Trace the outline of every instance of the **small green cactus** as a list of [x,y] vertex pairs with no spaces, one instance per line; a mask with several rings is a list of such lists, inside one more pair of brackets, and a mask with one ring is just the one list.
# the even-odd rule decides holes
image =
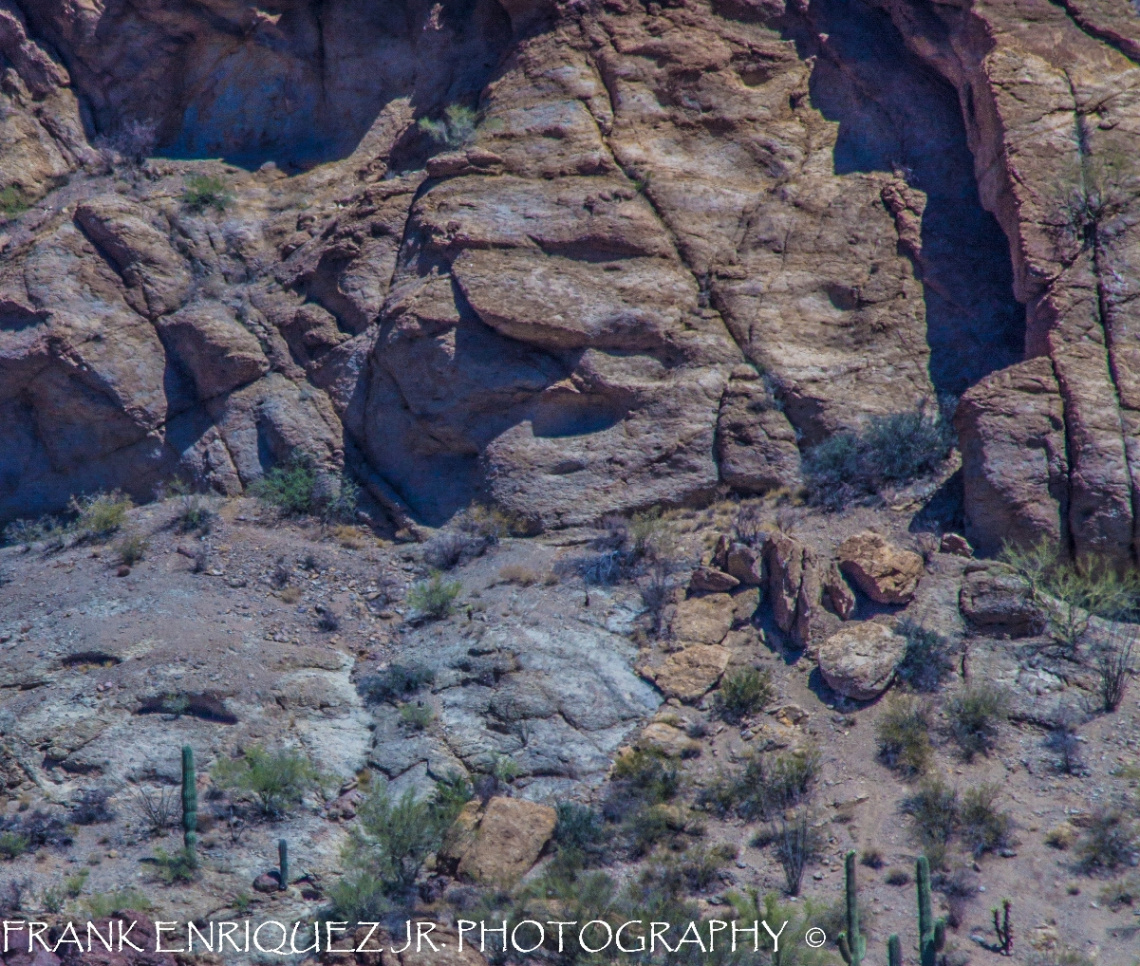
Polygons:
[[193,751],[190,745],[184,745],[182,749],[182,822],[184,838],[184,846],[187,852],[193,855],[196,851],[198,839],[196,774]]
[[848,851],[845,861],[846,930],[840,933],[837,940],[840,952],[846,966],[860,966],[866,951],[866,938],[860,933],[856,881],[856,860],[854,851]]
[[289,882],[289,872],[288,847],[286,839],[282,838],[278,843],[279,865],[279,886],[281,890],[287,889]]
[[929,863],[926,856],[919,856],[916,865],[916,873],[918,900],[920,966],[936,966],[937,954],[945,947],[945,919],[934,919],[932,911]]
[[898,934],[890,934],[888,941],[888,966],[902,966],[901,944]]

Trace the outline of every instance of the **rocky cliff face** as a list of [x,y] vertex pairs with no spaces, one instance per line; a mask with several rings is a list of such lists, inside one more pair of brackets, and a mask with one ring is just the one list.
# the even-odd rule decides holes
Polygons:
[[[72,492],[119,485],[141,496],[176,473],[233,494],[299,447],[331,466],[347,462],[391,512],[438,523],[474,499],[489,499],[544,525],[577,523],[609,510],[696,499],[725,484],[748,493],[798,482],[800,454],[833,433],[946,394],[966,394],[960,414],[968,531],[981,547],[1048,534],[1073,550],[1129,560],[1137,550],[1134,476],[1140,427],[1134,323],[1137,88],[1140,20],[1127,5],[1016,0],[969,3],[741,0],[543,4],[526,0],[372,4],[360,0],[0,2],[0,187],[36,203],[0,229],[0,513],[7,517],[60,507]],[[474,134],[440,147],[416,123],[458,103],[479,110]],[[232,198],[224,210],[193,211],[181,198],[187,176],[220,176]],[[156,157],[141,166],[105,162],[138,131],[154,131]]]

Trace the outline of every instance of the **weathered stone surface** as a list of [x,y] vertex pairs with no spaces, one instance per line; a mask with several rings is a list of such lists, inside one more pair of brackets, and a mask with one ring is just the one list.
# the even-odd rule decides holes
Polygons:
[[732,598],[727,594],[722,593],[686,599],[678,602],[671,626],[672,636],[680,641],[710,644],[719,644],[731,628],[734,620],[734,606]]
[[815,610],[819,605],[823,588],[820,572],[820,564],[811,550],[793,538],[777,532],[766,541],[763,552],[764,566],[767,572],[768,590],[777,626],[788,635],[796,646],[803,648],[811,645],[814,626]]
[[699,752],[701,746],[681,729],[663,722],[651,722],[642,732],[637,740],[636,748],[656,750],[670,757],[688,758]]
[[741,583],[746,586],[759,587],[763,582],[763,556],[753,548],[743,544],[733,544],[726,553],[724,569]]
[[848,538],[836,549],[840,570],[874,601],[885,604],[902,604],[911,601],[925,569],[922,557],[916,553],[895,547],[879,535],[867,530]]
[[942,536],[940,543],[940,552],[956,556],[968,558],[973,557],[973,549],[966,538],[960,534],[954,533],[947,533]]
[[891,685],[897,665],[905,654],[906,640],[881,623],[861,622],[849,625],[827,639],[819,648],[818,659],[820,671],[828,686],[838,693],[856,700],[871,700],[883,693]]
[[704,593],[724,593],[732,590],[740,585],[740,581],[735,577],[720,570],[708,567],[701,567],[694,571],[690,579],[689,590]]
[[733,373],[722,400],[717,427],[717,452],[722,478],[735,489],[745,492],[763,493],[783,486],[794,486],[801,482],[799,449],[794,429],[783,412],[778,409],[768,387],[753,369],[739,366]]
[[165,343],[177,359],[190,373],[195,382],[199,397],[206,400],[253,381],[268,372],[270,365],[257,339],[220,305],[213,303],[202,306],[187,307],[158,321],[157,328]]
[[1044,624],[1040,610],[1029,598],[1025,584],[1013,575],[992,569],[980,569],[967,573],[963,582],[959,598],[961,612],[968,622],[980,631],[993,634],[1007,634],[1013,637],[1031,636],[1042,632]]
[[534,865],[554,831],[558,816],[553,808],[519,799],[497,797],[491,799],[473,831],[472,839],[463,852],[458,865],[460,876],[479,882],[504,886],[512,885]]
[[830,610],[843,620],[849,619],[854,613],[857,601],[854,594],[834,562],[831,562],[826,569],[822,580],[824,600]]
[[962,453],[967,537],[982,555],[994,555],[1006,541],[1025,547],[1044,539],[1058,544],[1068,529],[1068,464],[1064,427],[1064,405],[1050,358],[1040,357],[989,376],[963,396],[955,419]]
[[675,697],[686,702],[695,702],[715,686],[727,668],[731,653],[728,648],[718,645],[691,644],[668,656],[659,667],[642,670],[668,697]]

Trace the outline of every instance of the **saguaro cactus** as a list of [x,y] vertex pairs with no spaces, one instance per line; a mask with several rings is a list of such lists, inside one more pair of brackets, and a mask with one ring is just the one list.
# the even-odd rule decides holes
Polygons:
[[1002,901],[1001,911],[996,907],[992,909],[993,923],[1001,954],[1005,956],[1012,956],[1013,934],[1010,918],[1011,900],[1005,897]]
[[198,837],[197,832],[197,800],[196,775],[192,746],[184,745],[182,749],[182,822],[184,837],[184,848],[191,853],[196,853]]
[[945,944],[945,920],[941,918],[935,920],[932,912],[929,865],[926,856],[919,856],[916,865],[916,875],[918,899],[920,966],[936,966],[937,953],[941,951]]
[[288,848],[286,839],[282,838],[278,843],[279,865],[279,886],[281,890],[285,890],[288,886],[289,882],[289,873]]
[[856,880],[856,864],[854,851],[848,851],[845,861],[846,931],[840,933],[837,940],[840,952],[846,966],[860,966],[866,951],[866,939],[860,932]]
[[898,934],[890,934],[888,941],[888,966],[902,966],[901,943]]

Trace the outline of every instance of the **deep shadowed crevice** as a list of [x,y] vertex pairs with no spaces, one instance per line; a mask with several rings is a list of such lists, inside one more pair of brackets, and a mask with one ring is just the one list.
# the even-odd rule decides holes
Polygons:
[[958,97],[954,88],[919,61],[908,49],[888,15],[858,0],[813,0],[807,15],[811,24],[794,24],[788,31],[803,56],[817,54],[810,90],[813,107],[840,126],[833,157],[836,174],[892,172],[927,197],[922,215],[920,248],[907,252],[924,287],[931,378],[937,392],[957,395],[986,375],[1024,358],[1025,308],[1014,299],[1012,266],[1007,239],[993,216],[982,207]]

